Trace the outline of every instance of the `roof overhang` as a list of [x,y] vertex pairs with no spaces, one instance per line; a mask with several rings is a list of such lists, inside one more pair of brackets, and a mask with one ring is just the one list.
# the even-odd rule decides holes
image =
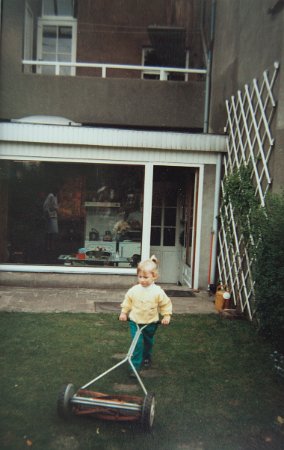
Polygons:
[[14,143],[45,144],[83,146],[118,149],[152,150],[190,152],[213,152],[222,153],[226,152],[226,136],[222,135],[165,131],[151,131],[96,127],[72,126],[72,122],[69,126],[63,125],[50,125],[40,124],[4,122],[0,124],[0,144],[6,142]]

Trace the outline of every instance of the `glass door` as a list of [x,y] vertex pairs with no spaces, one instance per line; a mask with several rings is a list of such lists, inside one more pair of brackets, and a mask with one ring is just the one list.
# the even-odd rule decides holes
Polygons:
[[152,213],[151,236],[151,253],[154,253],[158,258],[160,262],[160,281],[167,283],[175,283],[178,281],[179,267],[179,248],[177,236],[178,236],[178,228],[179,224],[177,219],[178,215],[178,188],[175,183],[161,182],[156,182],[153,187],[153,202]]

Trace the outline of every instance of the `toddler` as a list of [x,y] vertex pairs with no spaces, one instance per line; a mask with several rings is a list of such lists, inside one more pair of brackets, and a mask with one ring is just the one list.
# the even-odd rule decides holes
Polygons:
[[158,277],[158,261],[154,254],[151,258],[139,263],[137,268],[138,284],[129,289],[125,296],[125,298],[121,305],[122,310],[119,319],[125,322],[129,316],[130,322],[130,331],[133,338],[137,330],[136,324],[149,324],[143,330],[135,349],[132,358],[132,362],[136,370],[139,371],[143,365],[145,367],[150,367],[151,363],[152,352],[154,341],[154,335],[157,329],[157,322],[159,319],[159,313],[163,316],[161,322],[164,325],[169,325],[172,312],[172,304],[170,299],[163,290],[163,289],[155,284]]

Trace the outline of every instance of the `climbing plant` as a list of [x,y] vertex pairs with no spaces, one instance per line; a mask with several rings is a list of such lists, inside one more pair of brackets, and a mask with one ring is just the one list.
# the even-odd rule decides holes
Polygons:
[[[277,348],[283,351],[284,345],[284,194],[267,194],[265,206],[261,206],[255,194],[255,188],[253,184],[251,174],[252,170],[250,166],[243,165],[226,176],[223,182],[223,208],[230,210],[227,206],[231,205],[238,234],[243,236],[244,245],[249,253],[252,264],[252,273],[254,284],[254,299],[253,303],[255,323],[261,333],[272,340]],[[232,239],[229,222],[230,218],[223,214],[227,223],[229,239]]]
[[252,170],[251,166],[243,165],[226,176],[223,183],[223,206],[227,206],[231,203],[237,228],[238,228],[238,233],[243,236],[244,242],[252,258],[255,250],[255,245],[259,240],[261,233],[260,225],[261,221],[261,217],[265,215],[265,210],[260,204],[255,194],[255,186],[253,185],[251,176]]

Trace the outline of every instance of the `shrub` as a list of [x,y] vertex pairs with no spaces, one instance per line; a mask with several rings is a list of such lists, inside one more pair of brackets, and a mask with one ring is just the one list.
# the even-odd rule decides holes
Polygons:
[[253,269],[255,284],[255,315],[260,333],[266,336],[275,344],[276,348],[283,352],[284,346],[284,195],[283,194],[271,194],[267,197],[266,208],[266,215],[262,217],[260,226],[261,232],[261,238],[255,252],[255,263]]
[[[238,235],[242,235],[244,244],[253,263],[252,270],[255,292],[252,307],[256,323],[260,333],[270,339],[280,352],[284,353],[284,194],[267,194],[265,207],[261,206],[255,194],[255,187],[252,181],[252,166],[241,165],[240,167],[229,174],[224,179],[224,191],[223,202],[225,206],[231,203],[234,213]],[[224,214],[224,221],[229,242],[233,240],[228,222]]]

